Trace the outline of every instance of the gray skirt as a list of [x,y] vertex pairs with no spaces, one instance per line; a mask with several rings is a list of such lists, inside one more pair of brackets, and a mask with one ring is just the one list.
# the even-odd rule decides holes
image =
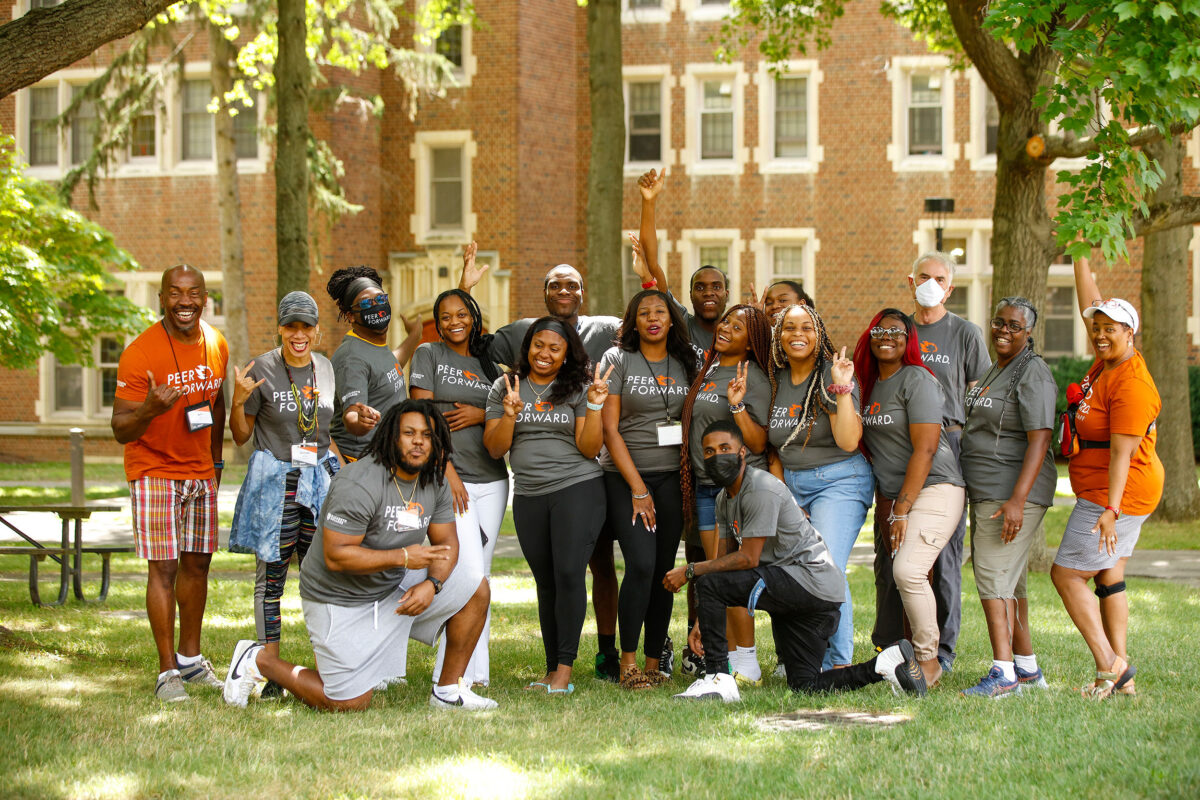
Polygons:
[[1141,526],[1149,515],[1136,516],[1123,514],[1116,522],[1117,545],[1115,554],[1109,555],[1106,549],[1100,550],[1099,534],[1093,532],[1104,508],[1085,499],[1079,498],[1068,520],[1054,563],[1060,566],[1081,571],[1100,571],[1114,567],[1120,559],[1127,558],[1132,554],[1140,533]]

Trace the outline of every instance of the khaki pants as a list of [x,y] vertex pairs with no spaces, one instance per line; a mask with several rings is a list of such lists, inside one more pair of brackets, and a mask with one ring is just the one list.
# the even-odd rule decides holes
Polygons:
[[949,484],[938,484],[922,488],[909,512],[905,538],[893,560],[892,571],[912,632],[912,641],[916,657],[923,661],[937,657],[939,638],[936,598],[928,580],[929,573],[940,553],[954,533],[962,514],[965,492],[963,488]]

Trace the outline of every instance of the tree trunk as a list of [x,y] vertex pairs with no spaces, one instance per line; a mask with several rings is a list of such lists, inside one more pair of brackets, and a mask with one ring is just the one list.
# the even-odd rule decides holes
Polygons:
[[30,10],[19,18],[0,25],[0,99],[78,61],[105,44],[137,31],[177,0],[71,0],[52,7]]
[[278,55],[274,70],[277,99],[277,136],[275,162],[276,198],[277,299],[294,290],[307,291],[309,273],[307,160],[308,128],[307,123],[309,66],[306,50],[305,0],[278,0]]
[[[1181,285],[1180,277],[1188,274],[1190,227],[1177,227],[1144,236],[1141,298],[1142,350],[1162,399],[1162,408],[1158,420],[1157,450],[1166,474],[1163,498],[1155,514],[1157,518],[1173,521],[1193,520],[1200,516],[1200,489],[1196,478],[1187,366],[1189,347],[1187,325],[1189,295]],[[1162,166],[1166,176],[1150,200],[1150,204],[1169,202],[1182,196],[1183,140],[1177,138],[1146,145],[1145,152]]]
[[591,123],[591,143],[587,211],[587,256],[589,312],[619,315],[623,313],[622,231],[623,175],[625,148],[624,109],[621,66],[621,0],[589,0],[587,11],[587,29]]

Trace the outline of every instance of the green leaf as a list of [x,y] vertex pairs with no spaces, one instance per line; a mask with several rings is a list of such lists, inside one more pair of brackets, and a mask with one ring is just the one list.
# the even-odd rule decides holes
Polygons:
[[1168,2],[1158,2],[1154,9],[1154,15],[1166,22],[1172,18],[1178,16],[1176,11]]

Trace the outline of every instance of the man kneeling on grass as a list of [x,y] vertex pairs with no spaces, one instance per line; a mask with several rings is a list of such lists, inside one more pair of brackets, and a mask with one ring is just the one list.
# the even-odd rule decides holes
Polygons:
[[727,669],[726,608],[746,607],[752,614],[756,607],[770,614],[778,658],[786,669],[788,685],[795,692],[817,692],[855,689],[887,679],[896,688],[923,696],[927,687],[910,642],[902,639],[867,662],[823,672],[820,667],[831,636],[836,632],[846,591],[844,580],[820,535],[796,505],[787,487],[770,473],[745,465],[746,448],[739,428],[732,421],[718,420],[707,426],[701,439],[706,471],[713,484],[722,488],[715,501],[719,537],[718,558],[673,569],[664,575],[664,586],[674,593],[694,578],[698,605],[698,619],[688,638],[693,650],[703,655],[707,674],[675,697],[686,699],[718,698],[728,703],[741,700],[737,684]]
[[300,667],[281,660],[250,639],[236,644],[223,694],[227,703],[244,707],[254,686],[268,677],[314,708],[339,711],[362,710],[369,706],[375,688],[394,676],[398,664],[403,666],[410,637],[433,646],[444,629],[448,643],[439,685],[434,685],[429,705],[440,708],[486,709],[497,707],[495,701],[477,695],[461,679],[483,626],[490,599],[489,585],[480,572],[456,567],[458,547],[450,487],[443,478],[451,446],[448,425],[429,400],[408,400],[390,409],[380,421],[365,457],[344,467],[332,481],[312,545],[312,555],[303,562],[299,587],[305,620],[316,658],[317,670]]

